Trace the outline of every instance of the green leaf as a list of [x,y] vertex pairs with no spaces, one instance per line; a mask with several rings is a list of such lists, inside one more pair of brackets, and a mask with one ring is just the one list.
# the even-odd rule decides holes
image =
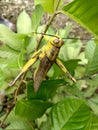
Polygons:
[[[69,96],[70,95],[70,96],[75,96],[82,99],[84,98],[84,96],[80,89],[79,89],[80,86],[78,85],[79,83],[78,83],[78,80],[76,84],[68,84],[64,86],[64,88],[63,88],[63,92],[65,92],[65,94]],[[82,84],[82,83],[81,84]],[[79,87],[78,86],[79,86]]]
[[[98,44],[95,44],[91,42],[90,43],[88,46],[87,44],[86,51],[86,56],[88,59],[88,64],[86,66],[86,75],[90,75],[95,73],[98,72]],[[91,43],[93,45],[90,45]]]
[[[65,61],[60,59],[60,60],[69,72],[73,75],[74,75],[74,72],[78,65],[78,62],[81,60],[77,59],[69,60]],[[61,76],[65,76],[66,74],[62,71],[60,67],[57,66],[59,65],[54,64],[53,65],[49,71],[47,75],[52,78],[56,78],[60,76],[61,78]]]
[[5,78],[3,71],[0,69],[0,88],[2,86]]
[[22,53],[20,53],[18,58],[18,62],[17,60],[19,68],[22,69],[22,68],[24,64],[24,54]]
[[38,27],[40,24],[43,14],[43,10],[42,6],[38,5],[36,7],[35,5],[35,10],[32,14],[32,27],[33,31],[36,31]]
[[28,54],[32,52],[33,52],[36,47],[37,43],[37,41],[35,37],[31,37],[28,45],[26,49]]
[[[96,49],[96,43],[95,45],[94,41],[89,41],[86,45],[85,52],[85,56],[89,63],[91,63],[94,55],[95,47]],[[91,52],[92,52],[92,53],[91,54]]]
[[32,130],[32,129],[29,125],[28,121],[24,119],[19,119],[17,120],[16,120],[12,122],[11,123],[5,130],[17,130],[15,129],[20,130]]
[[69,60],[64,62],[63,60],[62,62],[64,65],[73,76],[74,74],[74,72],[78,65],[78,62],[81,60],[77,59],[72,59],[74,60]]
[[[66,27],[62,29],[58,30],[60,37],[62,37],[63,39],[63,37],[67,38],[70,32],[72,27],[72,23],[68,22],[67,24],[66,22]],[[66,38],[66,40],[67,40],[67,39]]]
[[[79,59],[71,60],[64,61],[60,59],[60,60],[69,72],[73,75],[74,75],[74,72],[78,65],[78,63],[80,60]],[[63,76],[67,75],[60,69],[62,68],[58,67],[55,63],[49,71],[47,75],[53,78],[55,78],[61,76],[62,75]],[[52,73],[51,75],[53,76],[50,76],[49,74]]]
[[87,79],[86,81],[87,87],[85,91],[83,93],[84,97],[89,99],[90,98],[94,95],[98,87],[98,75],[97,75],[91,79]]
[[55,92],[56,92],[57,88],[64,84],[66,82],[62,79],[56,79],[52,80],[47,80],[43,81],[37,93],[36,94],[34,93],[33,82],[28,82],[27,85],[27,98],[30,99],[39,99],[46,100],[54,96]]
[[[59,55],[59,58],[65,61],[69,59],[76,59],[78,56],[80,52],[82,46],[82,42],[79,40],[78,40],[72,39],[74,40],[69,40],[65,41],[65,44],[61,47]],[[67,43],[68,42],[70,43]]]
[[66,98],[65,100],[61,101],[55,105],[53,107],[50,114],[48,122],[47,123],[46,121],[47,125],[43,124],[42,130],[84,130],[86,127],[88,123],[90,116],[90,110],[88,106],[83,102],[85,101],[75,98]]
[[98,95],[94,95],[91,99],[88,100],[88,103],[90,107],[93,111],[93,113],[97,115],[98,117]]
[[57,5],[59,1],[59,7],[58,5],[59,9],[61,4],[62,6],[62,0],[47,0],[49,1],[43,0],[34,0],[35,5],[39,5],[39,4],[43,7],[45,12],[52,13],[54,13]]
[[[0,67],[1,67],[1,69],[3,69],[3,72],[5,72],[5,66],[6,68],[11,69],[14,67],[15,69],[16,67],[19,68],[17,64],[18,62],[17,58],[18,58],[18,54],[20,53],[18,51],[13,50],[13,49],[5,45],[0,46]],[[12,66],[14,66],[12,67]],[[12,68],[11,67],[12,67]],[[10,70],[9,71],[10,71]]]
[[18,57],[12,57],[14,56],[10,57],[6,62],[9,70],[10,71],[13,69],[18,70],[20,66],[19,65],[18,61]]
[[25,35],[20,35],[15,33],[10,30],[5,26],[1,24],[0,25],[0,31],[1,29],[0,34],[0,40],[10,47],[15,50],[20,50],[22,46],[22,45],[24,42]]
[[15,54],[12,53],[4,50],[0,50],[0,58],[8,58],[12,56],[13,55]]
[[92,113],[89,120],[87,128],[84,130],[97,130],[98,128],[98,116],[97,116]]
[[98,36],[98,25],[97,27],[98,19],[98,1],[96,0],[91,1],[93,0],[88,1],[90,0],[75,0],[73,1],[67,5],[66,4],[63,8],[64,13],[69,16],[81,25],[87,29],[91,32],[96,36]]
[[45,12],[48,12],[53,13],[54,11],[54,0],[47,0],[49,1],[43,0],[34,0],[35,5],[39,5],[39,4],[43,7]]
[[[17,51],[11,48],[5,44],[4,43],[1,47],[0,45],[0,50],[3,51],[5,51],[13,54],[14,55],[18,55],[19,51]],[[1,53],[1,55],[0,58],[2,55]],[[5,58],[7,58],[6,56]]]
[[17,29],[18,33],[25,34],[32,32],[32,25],[31,20],[28,14],[24,11],[18,16],[17,25]]
[[16,105],[15,110],[15,114],[25,118],[29,118],[34,119],[41,117],[49,107],[51,107],[53,104],[49,102],[44,102],[40,100],[19,100]]
[[20,130],[32,130],[30,125],[32,124],[29,124],[29,121],[27,119],[21,118],[20,117],[15,115],[15,109],[13,109],[8,116],[5,122],[7,123],[5,124],[9,124],[6,128],[5,130],[17,130],[15,129]]

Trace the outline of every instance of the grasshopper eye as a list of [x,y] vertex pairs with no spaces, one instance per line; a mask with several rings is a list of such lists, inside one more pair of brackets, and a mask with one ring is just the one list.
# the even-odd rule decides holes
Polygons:
[[56,44],[57,44],[61,41],[59,39],[55,39],[53,42]]

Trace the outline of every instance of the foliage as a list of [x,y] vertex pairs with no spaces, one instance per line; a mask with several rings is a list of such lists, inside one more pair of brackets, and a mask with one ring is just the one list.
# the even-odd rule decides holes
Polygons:
[[[0,107],[1,113],[0,112],[1,127],[6,129],[25,129],[29,130],[34,129],[36,130],[40,128],[42,130],[89,130],[97,130],[98,128],[98,80],[98,47],[97,42],[98,30],[97,26],[98,18],[97,12],[98,12],[97,6],[98,4],[97,0],[90,1],[86,0],[75,0],[70,3],[66,5],[63,4],[63,0],[35,0],[35,11],[33,12],[31,17],[24,11],[20,14],[17,20],[17,33],[13,32],[4,25],[0,24],[0,40],[4,43],[0,47],[0,90],[4,97],[7,97],[5,102],[3,98],[0,102],[1,103]],[[35,47],[36,49],[38,39],[42,36],[39,34],[35,34],[34,31],[47,33],[53,35],[56,33],[51,24],[56,15],[61,13],[65,13],[66,14],[83,26],[95,36],[96,40],[91,40],[85,43],[85,50],[82,49],[83,45],[82,41],[74,39],[66,39],[61,49],[58,57],[60,58],[70,73],[77,79],[77,83],[72,83],[58,67],[54,64],[48,73],[46,79],[42,83],[37,93],[34,92],[32,74],[39,64],[37,63],[29,70],[24,80],[21,79],[12,87],[9,86],[10,81],[18,74],[27,60],[34,52]],[[48,22],[44,27],[40,24],[44,11],[49,12],[51,16]],[[63,29],[58,30],[58,34],[62,37],[67,37],[70,31],[71,25],[69,24]],[[40,49],[47,41],[43,39],[40,43]],[[6,113],[5,110],[8,111],[8,115],[5,121],[5,117]],[[47,36],[47,40],[51,37]]]

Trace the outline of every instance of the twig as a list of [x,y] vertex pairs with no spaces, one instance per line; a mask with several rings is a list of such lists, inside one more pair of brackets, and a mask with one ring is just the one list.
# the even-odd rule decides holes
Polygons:
[[0,127],[3,127],[3,125],[11,111],[15,105],[16,104],[12,104],[12,105],[9,109],[7,113],[4,118],[0,124]]
[[[62,12],[59,11],[57,12],[56,12],[51,16],[46,25],[42,33],[45,34],[47,31],[49,27],[56,15],[60,14]],[[37,45],[35,51],[37,51],[42,40],[44,36],[42,35],[39,40]],[[57,9],[58,9],[59,4],[60,0],[59,0],[57,4],[56,10]]]
[[[45,34],[49,27],[54,18],[56,14],[53,14],[50,18],[44,29],[42,33]],[[37,51],[42,40],[44,36],[42,35],[39,40],[35,50]]]
[[23,82],[24,76],[25,78],[26,72],[22,77],[18,87],[17,88],[15,92],[15,97],[14,95],[15,104],[17,100],[17,96],[19,92],[21,86]]
[[27,119],[27,121],[31,129],[34,130],[34,129],[29,119]]
[[14,103],[14,100],[11,100],[5,103],[1,104],[0,105],[1,106],[6,106],[10,104]]
[[62,0],[58,0],[57,5],[55,9],[55,11],[57,11],[60,3],[61,1]]
[[94,78],[98,73],[97,71],[95,74],[89,75],[76,79],[78,81],[79,80],[83,80],[87,78],[90,79]]

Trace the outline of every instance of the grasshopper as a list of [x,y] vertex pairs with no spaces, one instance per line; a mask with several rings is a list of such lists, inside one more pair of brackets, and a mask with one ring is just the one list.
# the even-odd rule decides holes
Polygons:
[[56,63],[67,76],[74,82],[76,82],[76,81],[71,75],[62,63],[57,57],[59,53],[60,49],[64,42],[63,42],[62,38],[59,37],[59,36],[55,36],[51,38],[46,45],[45,45],[40,49],[34,53],[30,60],[26,63],[21,71],[17,77],[12,81],[10,85],[13,86],[16,82],[28,69],[29,68],[39,59],[40,61],[39,67],[35,70],[34,75],[34,91],[37,92],[40,86],[42,81],[45,77],[47,73],[53,64]]

